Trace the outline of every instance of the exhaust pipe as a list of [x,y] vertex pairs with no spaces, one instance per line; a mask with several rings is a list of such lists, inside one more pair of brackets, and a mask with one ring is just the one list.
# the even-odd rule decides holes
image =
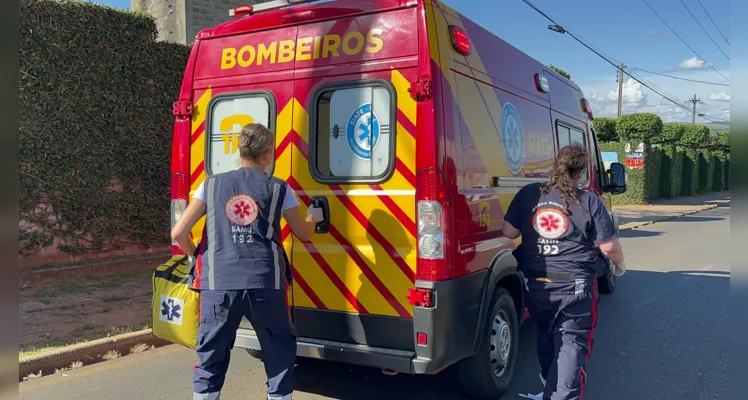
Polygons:
[[390,369],[384,369],[383,367],[382,372],[383,374],[389,376],[395,376],[399,374],[398,372]]

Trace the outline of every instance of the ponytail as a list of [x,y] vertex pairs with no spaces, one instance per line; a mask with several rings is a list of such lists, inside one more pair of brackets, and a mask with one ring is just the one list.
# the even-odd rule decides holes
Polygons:
[[581,193],[576,184],[577,177],[587,168],[588,160],[588,154],[580,144],[574,143],[561,149],[557,155],[554,161],[550,179],[542,188],[542,192],[547,193],[554,187],[558,189],[564,202],[565,210],[567,214],[572,204],[576,205],[581,208]]

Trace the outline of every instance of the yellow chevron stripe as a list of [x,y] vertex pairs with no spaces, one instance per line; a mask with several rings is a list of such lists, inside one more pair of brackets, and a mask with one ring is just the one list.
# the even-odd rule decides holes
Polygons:
[[392,75],[391,80],[397,92],[397,106],[410,121],[414,126],[416,123],[416,115],[417,105],[415,101],[411,96],[409,91],[411,83],[397,70],[392,70]]

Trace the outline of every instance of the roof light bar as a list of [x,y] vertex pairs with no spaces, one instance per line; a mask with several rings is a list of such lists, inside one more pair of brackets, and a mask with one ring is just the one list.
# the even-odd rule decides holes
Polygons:
[[320,0],[277,0],[248,6],[244,6],[235,8],[229,11],[229,15],[233,17],[241,15],[252,14],[259,12],[288,6],[306,3],[309,3]]

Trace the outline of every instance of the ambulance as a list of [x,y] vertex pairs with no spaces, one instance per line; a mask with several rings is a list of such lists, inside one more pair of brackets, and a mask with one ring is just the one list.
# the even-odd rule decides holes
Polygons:
[[[435,374],[454,365],[466,394],[496,400],[510,386],[518,354],[518,327],[525,318],[521,281],[512,252],[518,243],[502,236],[503,215],[516,192],[524,185],[547,180],[555,152],[574,141],[584,144],[592,156],[582,187],[601,196],[611,211],[611,195],[626,191],[622,164],[604,167],[592,122],[592,112],[579,87],[438,0],[363,0],[303,1],[285,0],[234,8],[231,21],[199,33],[193,44],[178,100],[172,108],[175,117],[171,177],[171,211],[174,224],[205,177],[239,168],[238,133],[247,123],[262,123],[277,133],[273,174],[289,183],[306,209],[311,203],[323,208],[326,218],[310,241],[302,242],[284,224],[282,236],[294,279],[287,295],[298,337],[298,356],[375,367],[386,373]],[[261,347],[248,320],[240,327],[235,345],[261,358]],[[612,292],[616,285],[613,273],[600,277],[602,292]],[[195,241],[202,235],[202,220],[193,230]]]

